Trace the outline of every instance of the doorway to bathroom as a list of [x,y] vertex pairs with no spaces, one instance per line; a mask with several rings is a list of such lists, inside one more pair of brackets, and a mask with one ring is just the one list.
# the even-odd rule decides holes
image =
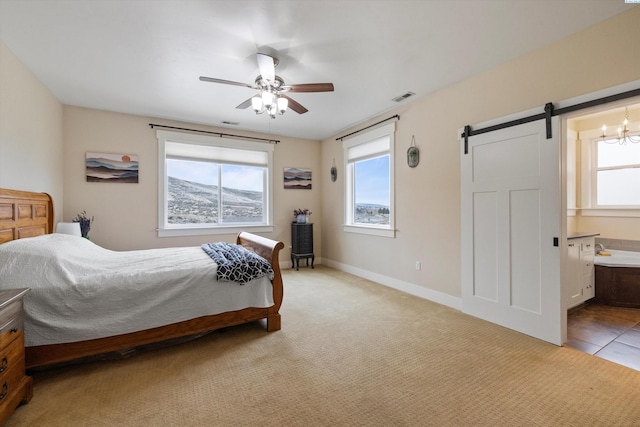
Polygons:
[[467,126],[461,133],[462,296],[462,311],[467,313],[561,346],[567,339],[566,265],[567,261],[566,245],[568,225],[567,182],[567,119],[591,113],[591,109],[606,104],[611,108],[619,101],[640,96],[640,80],[629,84],[562,102],[554,113],[552,103],[545,105],[545,112],[521,118],[515,116],[482,124],[477,127]]
[[[566,118],[566,179],[567,229],[569,234],[597,233],[596,241],[605,251],[611,249],[638,250],[640,246],[640,156],[640,96],[611,104],[597,107]],[[569,293],[567,298],[567,336],[566,345],[579,350],[640,371],[640,309],[608,306],[595,302],[587,294],[581,303],[573,308]],[[594,281],[593,285],[598,293],[603,292],[603,284]],[[596,252],[594,265],[599,257]],[[577,292],[582,291],[578,285]]]

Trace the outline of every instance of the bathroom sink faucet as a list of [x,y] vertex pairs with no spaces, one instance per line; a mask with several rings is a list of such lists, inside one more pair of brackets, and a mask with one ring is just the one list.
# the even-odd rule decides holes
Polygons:
[[596,255],[600,253],[605,251],[605,247],[604,246],[602,243],[596,243],[595,246],[595,253]]

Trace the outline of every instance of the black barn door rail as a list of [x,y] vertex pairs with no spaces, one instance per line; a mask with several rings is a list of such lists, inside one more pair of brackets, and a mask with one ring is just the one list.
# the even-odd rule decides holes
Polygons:
[[461,136],[464,140],[464,154],[468,154],[468,138],[472,136],[486,133],[544,119],[546,120],[547,139],[552,138],[551,127],[551,117],[568,113],[629,98],[640,96],[640,88],[620,93],[597,99],[558,109],[554,108],[553,103],[547,103],[544,108],[544,112],[526,117],[478,129],[472,129],[470,125],[466,125]]

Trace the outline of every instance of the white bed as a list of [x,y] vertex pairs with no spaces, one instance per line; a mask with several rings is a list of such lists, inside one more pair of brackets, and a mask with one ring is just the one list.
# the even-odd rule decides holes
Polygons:
[[252,307],[269,307],[274,304],[270,278],[265,276],[242,285],[216,279],[217,264],[199,247],[185,247],[119,252],[105,249],[84,238],[63,234],[47,234],[40,236],[16,240],[0,245],[0,289],[7,289],[29,287],[30,291],[25,297],[25,346],[35,346],[82,341],[139,331],[199,317]]
[[[254,260],[237,269],[224,257],[218,257],[220,264],[219,272],[244,284],[216,280],[217,265],[201,247],[118,252],[106,250],[83,238],[66,235],[53,234],[53,201],[48,194],[0,188],[0,288],[31,288],[24,298],[25,332],[20,328],[17,333],[26,337],[25,359],[27,368],[42,367],[113,352],[120,352],[149,344],[197,335],[221,328],[264,320],[267,332],[281,329],[280,309],[283,297],[283,286],[279,263],[279,251],[284,248],[284,243],[246,232],[239,233],[232,250],[247,254]],[[246,280],[257,254],[261,270],[271,270],[273,279]]]

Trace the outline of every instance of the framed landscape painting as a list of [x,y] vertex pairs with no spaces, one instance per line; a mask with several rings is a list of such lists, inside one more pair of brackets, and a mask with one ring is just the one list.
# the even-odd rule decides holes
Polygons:
[[120,154],[92,153],[86,152],[86,182],[103,182],[126,183],[138,183],[139,178],[138,163],[138,157],[134,155]]
[[311,169],[293,168],[284,168],[284,189],[312,189],[312,174]]

